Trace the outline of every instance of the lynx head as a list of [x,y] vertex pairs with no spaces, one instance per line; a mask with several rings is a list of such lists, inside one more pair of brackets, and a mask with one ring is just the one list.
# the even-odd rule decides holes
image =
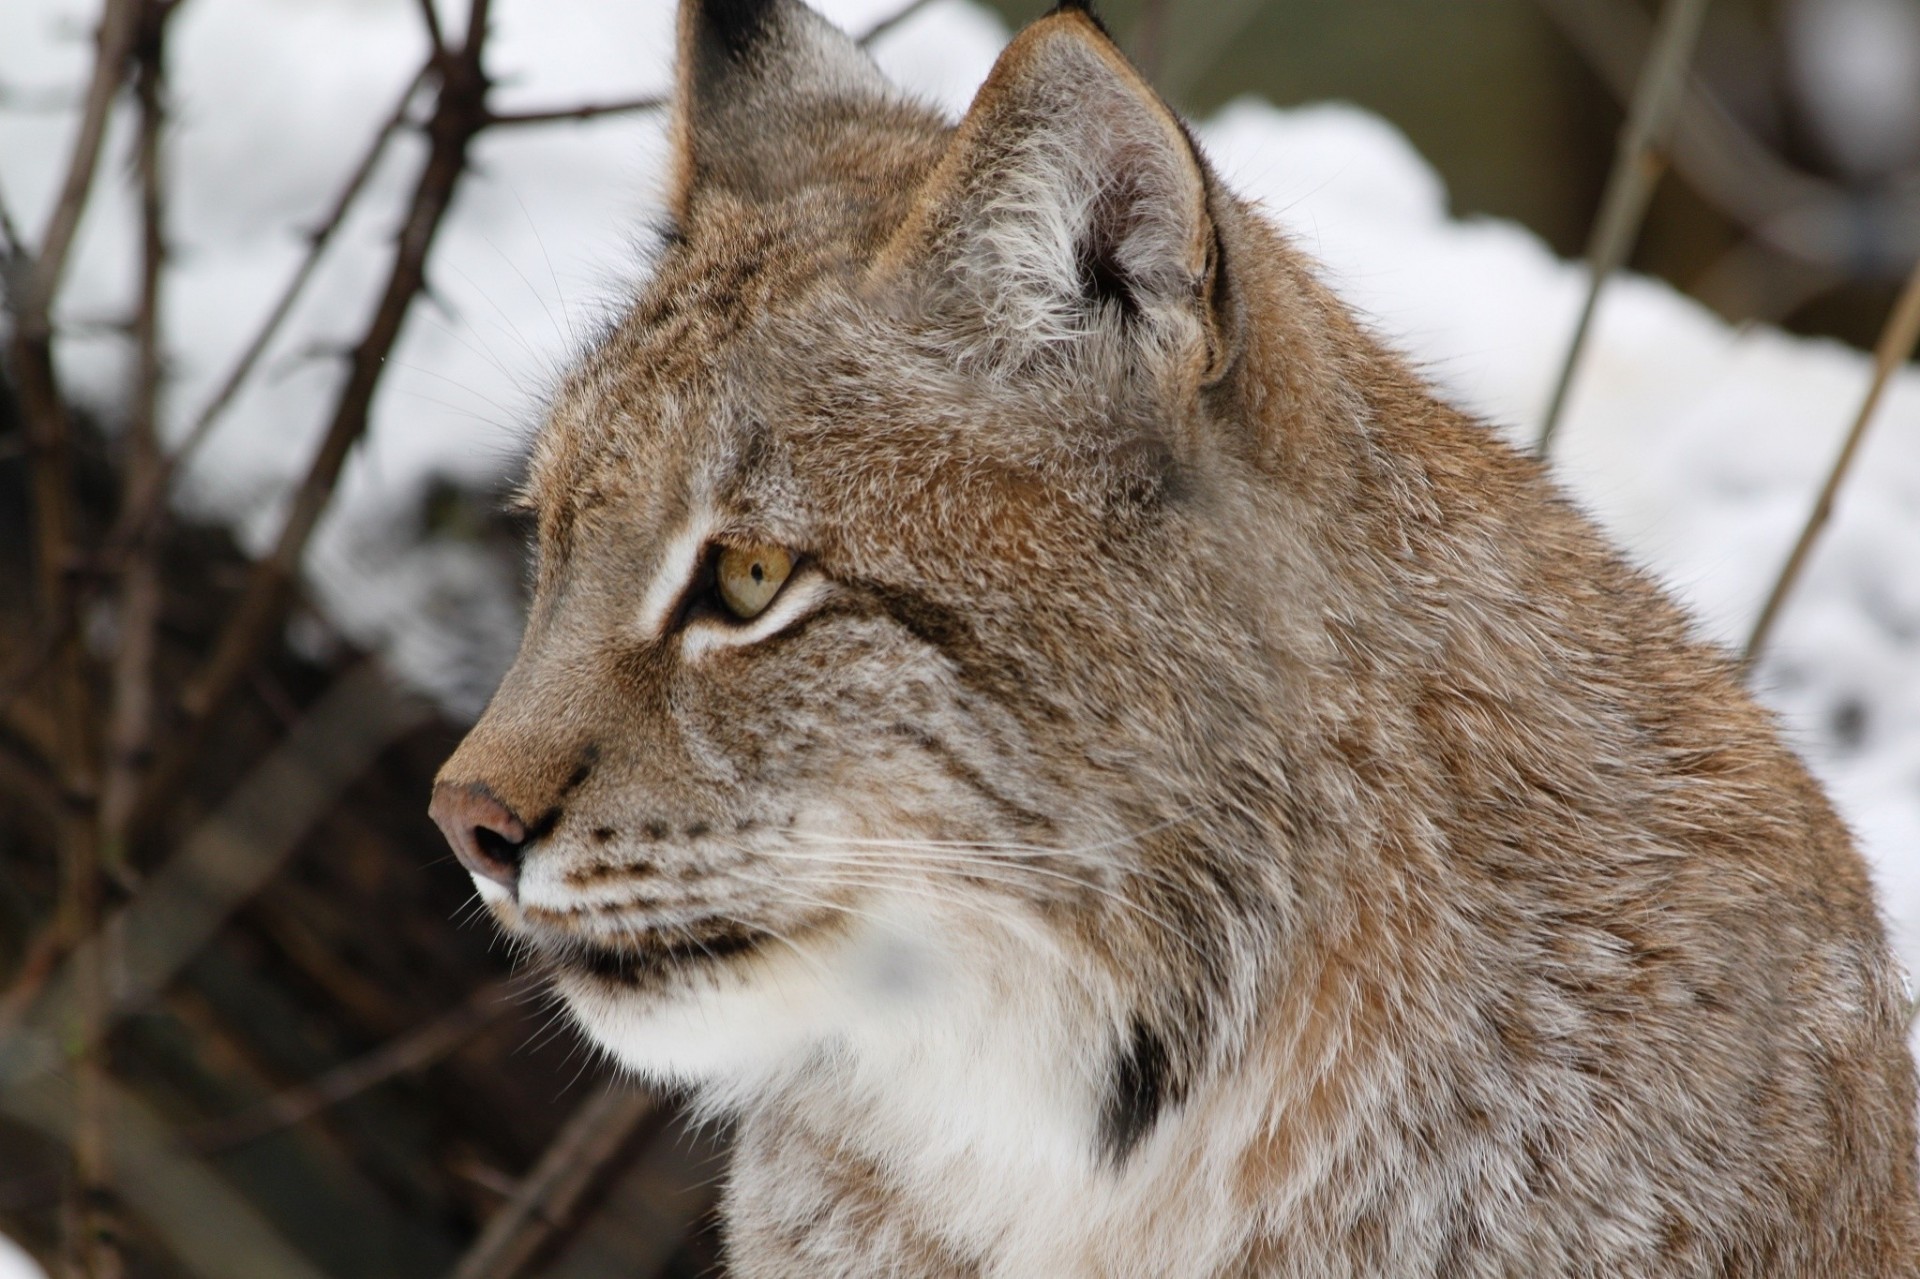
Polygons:
[[1222,192],[1182,126],[1085,11],[1064,6],[1015,38],[957,127],[894,90],[853,42],[795,0],[686,0],[680,16],[673,229],[645,293],[557,392],[525,486],[540,541],[532,612],[517,663],[439,779],[433,810],[502,926],[546,959],[587,1030],[637,1070],[734,1090],[776,1087],[799,1071],[885,1069],[902,1054],[969,1056],[1006,1026],[1091,1088],[1081,1116],[1118,1148],[1235,1032],[1285,896],[1269,882],[1277,837],[1300,818],[1276,745],[1330,707],[1299,684],[1328,658],[1325,552],[1312,512],[1335,507],[1354,465],[1311,465],[1324,421],[1351,424],[1361,411],[1328,344],[1351,327],[1258,220]]

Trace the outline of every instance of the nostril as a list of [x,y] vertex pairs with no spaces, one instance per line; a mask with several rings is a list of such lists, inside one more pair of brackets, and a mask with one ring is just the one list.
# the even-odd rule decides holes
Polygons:
[[480,854],[493,864],[508,868],[517,876],[524,842],[516,842],[498,831],[482,826],[473,830],[473,837]]
[[466,869],[474,875],[515,890],[528,837],[525,825],[483,784],[456,786],[443,783],[436,788],[429,812]]

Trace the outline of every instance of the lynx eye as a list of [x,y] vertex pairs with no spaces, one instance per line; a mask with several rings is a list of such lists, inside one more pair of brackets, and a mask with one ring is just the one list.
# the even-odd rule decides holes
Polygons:
[[751,620],[764,612],[778,594],[793,569],[793,558],[787,550],[771,544],[721,547],[715,565],[715,586],[721,601],[732,615],[742,621]]

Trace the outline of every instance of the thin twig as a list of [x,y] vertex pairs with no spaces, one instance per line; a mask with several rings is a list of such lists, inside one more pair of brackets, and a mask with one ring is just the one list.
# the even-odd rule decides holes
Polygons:
[[568,1224],[580,1202],[654,1109],[653,1100],[645,1093],[611,1089],[588,1099],[570,1118],[511,1199],[489,1221],[476,1242],[452,1273],[452,1279],[513,1279],[556,1230]]
[[1680,100],[1707,6],[1707,0],[1667,0],[1651,52],[1619,139],[1616,155],[1587,250],[1589,277],[1587,293],[1550,400],[1535,451],[1545,457],[1555,434],[1607,278],[1621,265],[1636,238],[1664,162],[1664,155],[1675,107]]
[[56,916],[43,924],[24,949],[21,962],[10,985],[0,996],[0,1036],[5,1036],[28,1010],[56,969],[69,944],[61,918]]
[[[670,104],[670,98],[658,93],[629,98],[562,107],[494,112],[489,115],[487,124],[507,127],[550,123],[586,121],[610,115],[637,113],[660,109]],[[934,0],[912,0],[906,6],[876,23],[857,39],[862,48],[869,46],[929,6]]]
[[96,57],[80,122],[57,200],[37,245],[32,284],[22,309],[26,317],[43,322],[48,317],[89,197],[112,103],[118,94],[139,23],[142,0],[107,0],[97,35]]
[[515,994],[524,988],[521,982],[505,981],[486,986],[461,1005],[438,1018],[300,1086],[287,1089],[242,1114],[199,1128],[188,1142],[201,1155],[224,1152],[301,1123],[394,1077],[419,1071],[455,1050],[513,1008]]
[[[1913,183],[1896,179],[1867,190],[1851,190],[1795,166],[1744,125],[1698,74],[1689,76],[1666,148],[1674,167],[1702,197],[1748,229],[1760,244],[1812,268],[1851,277],[1900,280],[1920,250],[1920,203]],[[1637,5],[1619,0],[1536,0],[1543,11],[1616,96],[1630,102],[1652,39],[1652,25]]]
[[1893,309],[1876,344],[1873,375],[1868,392],[1833,463],[1796,542],[1757,619],[1742,656],[1742,670],[1750,670],[1762,652],[1777,617],[1796,584],[1818,536],[1831,517],[1835,500],[1893,374],[1911,359],[1920,343],[1920,262],[1916,266]]
[[[330,243],[368,182],[391,141],[406,120],[407,109],[428,74],[429,66],[425,66],[409,81],[322,219],[307,234],[307,251],[270,312],[228,374],[194,418],[192,424],[166,464],[162,484],[187,461],[244,386],[302,294]],[[151,512],[137,512],[142,519],[151,519]]]
[[111,942],[114,958],[108,1020],[147,1006],[212,939],[234,913],[278,873],[301,839],[386,748],[429,718],[425,704],[396,690],[375,661],[367,660],[342,675],[260,763],[256,764],[162,866],[146,877],[138,894],[95,931],[79,936],[64,967],[52,974],[28,1016],[13,1028],[0,1027],[0,1094],[50,1069],[46,1046],[80,1047],[86,1030],[74,1013],[85,964],[96,962]]
[[[166,126],[165,78],[166,24],[173,7],[161,0],[147,5],[136,48],[134,88],[138,109],[136,169],[141,217],[141,254],[139,296],[133,329],[135,353],[123,474],[123,506],[132,506],[145,491],[157,487],[162,464],[157,425],[162,374],[161,293],[167,262],[162,135]],[[101,859],[110,874],[123,868],[127,825],[153,741],[153,673],[161,599],[158,529],[148,525],[135,537],[123,564],[99,814]]]
[[417,6],[420,11],[423,25],[427,33],[433,50],[437,53],[444,52],[446,46],[438,13],[433,0],[417,0]]
[[491,113],[488,120],[489,125],[514,126],[569,121],[583,121],[609,115],[640,112],[658,109],[666,105],[669,100],[659,94],[562,108],[540,109]]

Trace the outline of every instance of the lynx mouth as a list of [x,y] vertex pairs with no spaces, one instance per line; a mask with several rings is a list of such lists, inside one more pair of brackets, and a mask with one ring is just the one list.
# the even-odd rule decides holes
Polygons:
[[618,945],[573,936],[535,938],[535,943],[558,969],[627,987],[644,987],[693,970],[723,966],[757,953],[774,934],[729,920],[675,927],[671,933],[660,930],[639,931]]

